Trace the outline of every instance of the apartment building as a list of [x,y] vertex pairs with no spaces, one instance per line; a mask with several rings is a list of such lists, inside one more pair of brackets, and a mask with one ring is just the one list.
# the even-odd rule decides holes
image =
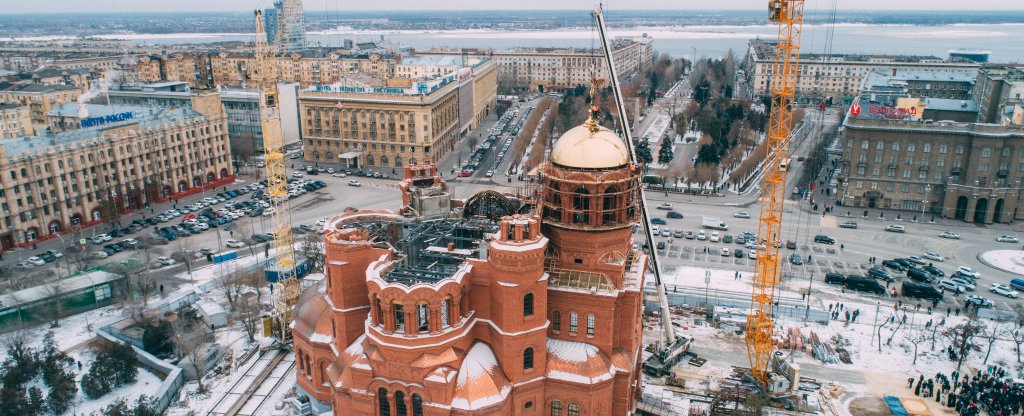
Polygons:
[[[830,97],[853,97],[858,95],[865,78],[873,71],[888,73],[895,71],[913,71],[916,75],[931,72],[943,73],[976,71],[981,65],[971,62],[953,62],[932,56],[890,55],[822,54],[801,54],[799,58],[799,69],[797,73],[796,95],[801,96]],[[776,42],[759,39],[749,41],[747,55],[744,66],[747,70],[746,75],[755,95],[770,95],[770,83],[775,63]]]
[[[440,48],[426,51],[416,51],[417,55],[461,55],[476,58],[492,59],[498,67],[498,82],[501,89],[554,90],[572,88],[579,85],[589,85],[592,77],[608,79],[610,75],[603,53],[596,49],[550,48],[520,48],[501,51],[474,49],[458,49]],[[648,37],[638,38],[617,38],[613,40],[613,55],[620,78],[624,79],[635,75],[650,67],[653,59],[652,39]]]
[[426,80],[403,78],[389,79],[385,87],[352,87],[345,84],[322,85],[299,92],[299,104],[305,162],[353,168],[400,168],[407,164],[438,160],[453,149],[457,141],[463,134],[476,127],[493,109],[496,103],[496,68],[492,61],[479,61],[443,77]]
[[30,119],[31,123],[46,124],[46,114],[58,105],[75,101],[83,94],[84,90],[75,86],[58,84],[54,85],[34,84],[6,84],[6,88],[0,84],[0,103],[10,103],[29,107]]
[[88,108],[104,116],[79,118],[79,129],[0,140],[0,217],[0,245],[5,249],[27,245],[119,216],[130,211],[143,208],[152,202],[183,196],[233,181],[226,121],[223,112],[200,113],[191,109],[143,107],[110,109]]
[[13,138],[28,135],[32,135],[34,130],[31,122],[30,113],[30,107],[19,104],[14,104],[0,103],[0,138],[5,139]]
[[999,123],[1001,119],[1008,111],[1012,114],[1014,105],[1024,104],[1024,69],[1011,66],[994,66],[981,68],[977,75],[976,86],[973,92],[973,99],[978,103],[979,109],[978,122],[987,123]]

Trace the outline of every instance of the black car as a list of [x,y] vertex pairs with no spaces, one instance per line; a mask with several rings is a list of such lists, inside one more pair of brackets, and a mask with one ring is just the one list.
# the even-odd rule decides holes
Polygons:
[[665,249],[666,245],[664,241],[659,241],[656,246],[657,248],[657,249],[661,250]]
[[853,290],[878,294],[883,294],[887,292],[884,286],[883,286],[874,279],[855,275],[848,275],[846,281],[845,286],[850,289]]
[[734,256],[737,258],[743,258],[744,256],[744,251],[741,249],[736,249],[734,253]]
[[733,239],[732,235],[726,235],[722,237],[722,242],[725,243],[732,243],[733,241]]
[[944,277],[945,273],[932,265],[928,265],[921,268],[934,276],[940,277]]
[[909,260],[905,258],[897,258],[892,260],[898,263],[906,269],[912,269],[915,267],[915,263],[914,263]]
[[846,276],[838,273],[826,273],[825,282],[831,284],[845,284],[846,280]]
[[883,268],[878,266],[875,266],[868,271],[868,275],[873,278],[877,279],[891,282],[896,281],[889,272]]
[[835,243],[834,239],[825,235],[817,235],[813,238],[815,243],[820,243],[829,244],[831,245]]
[[681,219],[685,217],[680,213],[676,211],[670,211],[665,215],[669,218],[677,219]]
[[885,267],[896,271],[901,272],[907,269],[900,263],[894,260],[884,260],[881,264]]
[[941,292],[931,285],[904,281],[902,285],[902,296],[931,300],[936,299],[940,299],[944,296]]
[[57,257],[51,253],[47,252],[45,252],[38,255],[38,257],[39,257],[47,263],[51,263],[57,259]]
[[921,269],[911,269],[907,271],[907,275],[910,279],[921,282],[926,283],[931,283],[935,278],[929,273]]

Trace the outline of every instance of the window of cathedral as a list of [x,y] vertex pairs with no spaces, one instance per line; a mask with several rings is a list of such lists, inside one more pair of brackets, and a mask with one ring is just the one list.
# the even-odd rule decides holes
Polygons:
[[425,333],[429,331],[428,306],[426,303],[421,303],[417,305],[418,325],[418,331],[421,333]]
[[580,416],[580,405],[576,403],[570,403],[568,406],[568,416]]
[[559,311],[554,311],[552,315],[552,325],[553,331],[557,333],[560,332],[561,328],[561,315]]
[[595,318],[593,314],[588,314],[587,317],[587,335],[590,336],[594,336],[595,334]]
[[571,334],[575,335],[577,333],[578,329],[578,316],[576,312],[571,312],[570,315],[570,320],[569,324],[570,326],[569,330]]
[[387,397],[388,391],[384,388],[380,388],[379,387],[377,397],[378,395],[379,413],[382,416],[391,416],[390,405]]
[[404,332],[405,328],[404,322],[405,318],[402,304],[393,305],[395,325],[395,332]]
[[534,313],[534,296],[532,293],[528,293],[524,296],[523,305],[523,316],[532,316]]
[[553,400],[550,407],[551,413],[550,411],[550,416],[562,416],[562,403],[558,400]]
[[534,352],[533,348],[525,348],[523,355],[523,366],[524,370],[528,370],[533,369],[534,363]]
[[405,394],[401,391],[397,391],[394,393],[395,401],[396,416],[408,416],[407,407],[405,401]]

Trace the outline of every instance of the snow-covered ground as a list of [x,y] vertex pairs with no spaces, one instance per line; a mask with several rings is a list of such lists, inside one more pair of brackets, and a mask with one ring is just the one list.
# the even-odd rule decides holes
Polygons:
[[992,267],[1011,273],[1018,275],[1024,274],[1024,251],[1020,250],[991,250],[980,254],[979,259]]

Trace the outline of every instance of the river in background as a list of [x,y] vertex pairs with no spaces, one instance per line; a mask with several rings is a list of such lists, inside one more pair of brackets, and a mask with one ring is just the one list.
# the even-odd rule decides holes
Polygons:
[[[842,24],[835,25],[832,52],[848,54],[900,54],[931,55],[946,59],[949,50],[961,48],[990,50],[992,62],[1011,63],[1024,62],[1024,24],[958,24],[938,26]],[[416,31],[356,31],[343,29],[329,32],[310,32],[307,37],[310,43],[328,45],[340,45],[345,38],[359,42],[386,39],[419,49],[445,46],[449,47],[506,49],[516,47],[569,47],[590,48],[598,42],[596,31],[584,29],[569,29],[534,31],[459,30],[422,32]],[[775,39],[775,27],[765,26],[713,26],[614,28],[608,30],[612,36],[640,36],[646,33],[653,38],[654,50],[674,56],[692,56],[694,46],[698,56],[721,57],[731,48],[738,57],[746,53],[748,40],[754,38]],[[153,45],[251,40],[253,35],[239,34],[168,34],[164,35],[105,35],[101,37],[127,39]],[[803,28],[802,53],[821,53],[825,51],[826,25],[808,25]]]

